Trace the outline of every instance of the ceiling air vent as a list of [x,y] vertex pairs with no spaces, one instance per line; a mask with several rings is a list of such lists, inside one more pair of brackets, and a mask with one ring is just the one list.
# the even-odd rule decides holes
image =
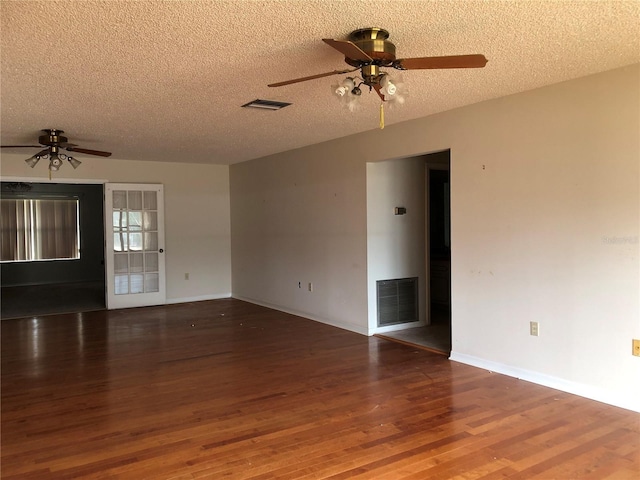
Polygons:
[[279,110],[292,104],[290,103],[276,101],[257,99],[241,106],[243,107],[252,108],[256,108],[270,110]]

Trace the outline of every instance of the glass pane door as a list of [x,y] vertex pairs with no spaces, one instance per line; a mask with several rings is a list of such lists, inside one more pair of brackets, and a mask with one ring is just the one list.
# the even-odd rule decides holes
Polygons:
[[106,184],[107,220],[107,274],[108,308],[117,308],[161,304],[165,301],[164,283],[163,216],[163,192],[162,185],[133,184]]

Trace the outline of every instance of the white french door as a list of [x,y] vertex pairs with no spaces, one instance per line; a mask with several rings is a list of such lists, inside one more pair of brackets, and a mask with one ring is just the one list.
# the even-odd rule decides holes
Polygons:
[[105,183],[105,211],[107,308],[112,309],[164,304],[166,299],[165,282],[163,186],[159,184],[127,184]]

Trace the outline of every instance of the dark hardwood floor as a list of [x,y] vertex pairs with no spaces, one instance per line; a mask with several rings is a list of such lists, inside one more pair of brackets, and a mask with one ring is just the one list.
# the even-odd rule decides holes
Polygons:
[[640,471],[640,415],[635,413],[453,362],[443,356],[378,338],[364,336],[236,300],[227,299],[161,307],[57,315],[2,321],[1,468],[2,479],[254,479],[321,479],[325,478],[410,479],[605,479],[637,479]]
[[0,287],[0,318],[4,319],[74,312],[83,312],[106,309],[105,294],[105,281],[97,282],[68,282],[55,284]]

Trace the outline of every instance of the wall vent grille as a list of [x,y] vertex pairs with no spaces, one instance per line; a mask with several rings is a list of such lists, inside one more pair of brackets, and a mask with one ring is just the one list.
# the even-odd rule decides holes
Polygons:
[[403,323],[418,322],[418,277],[401,279],[383,280],[377,281],[377,295],[378,327]]

